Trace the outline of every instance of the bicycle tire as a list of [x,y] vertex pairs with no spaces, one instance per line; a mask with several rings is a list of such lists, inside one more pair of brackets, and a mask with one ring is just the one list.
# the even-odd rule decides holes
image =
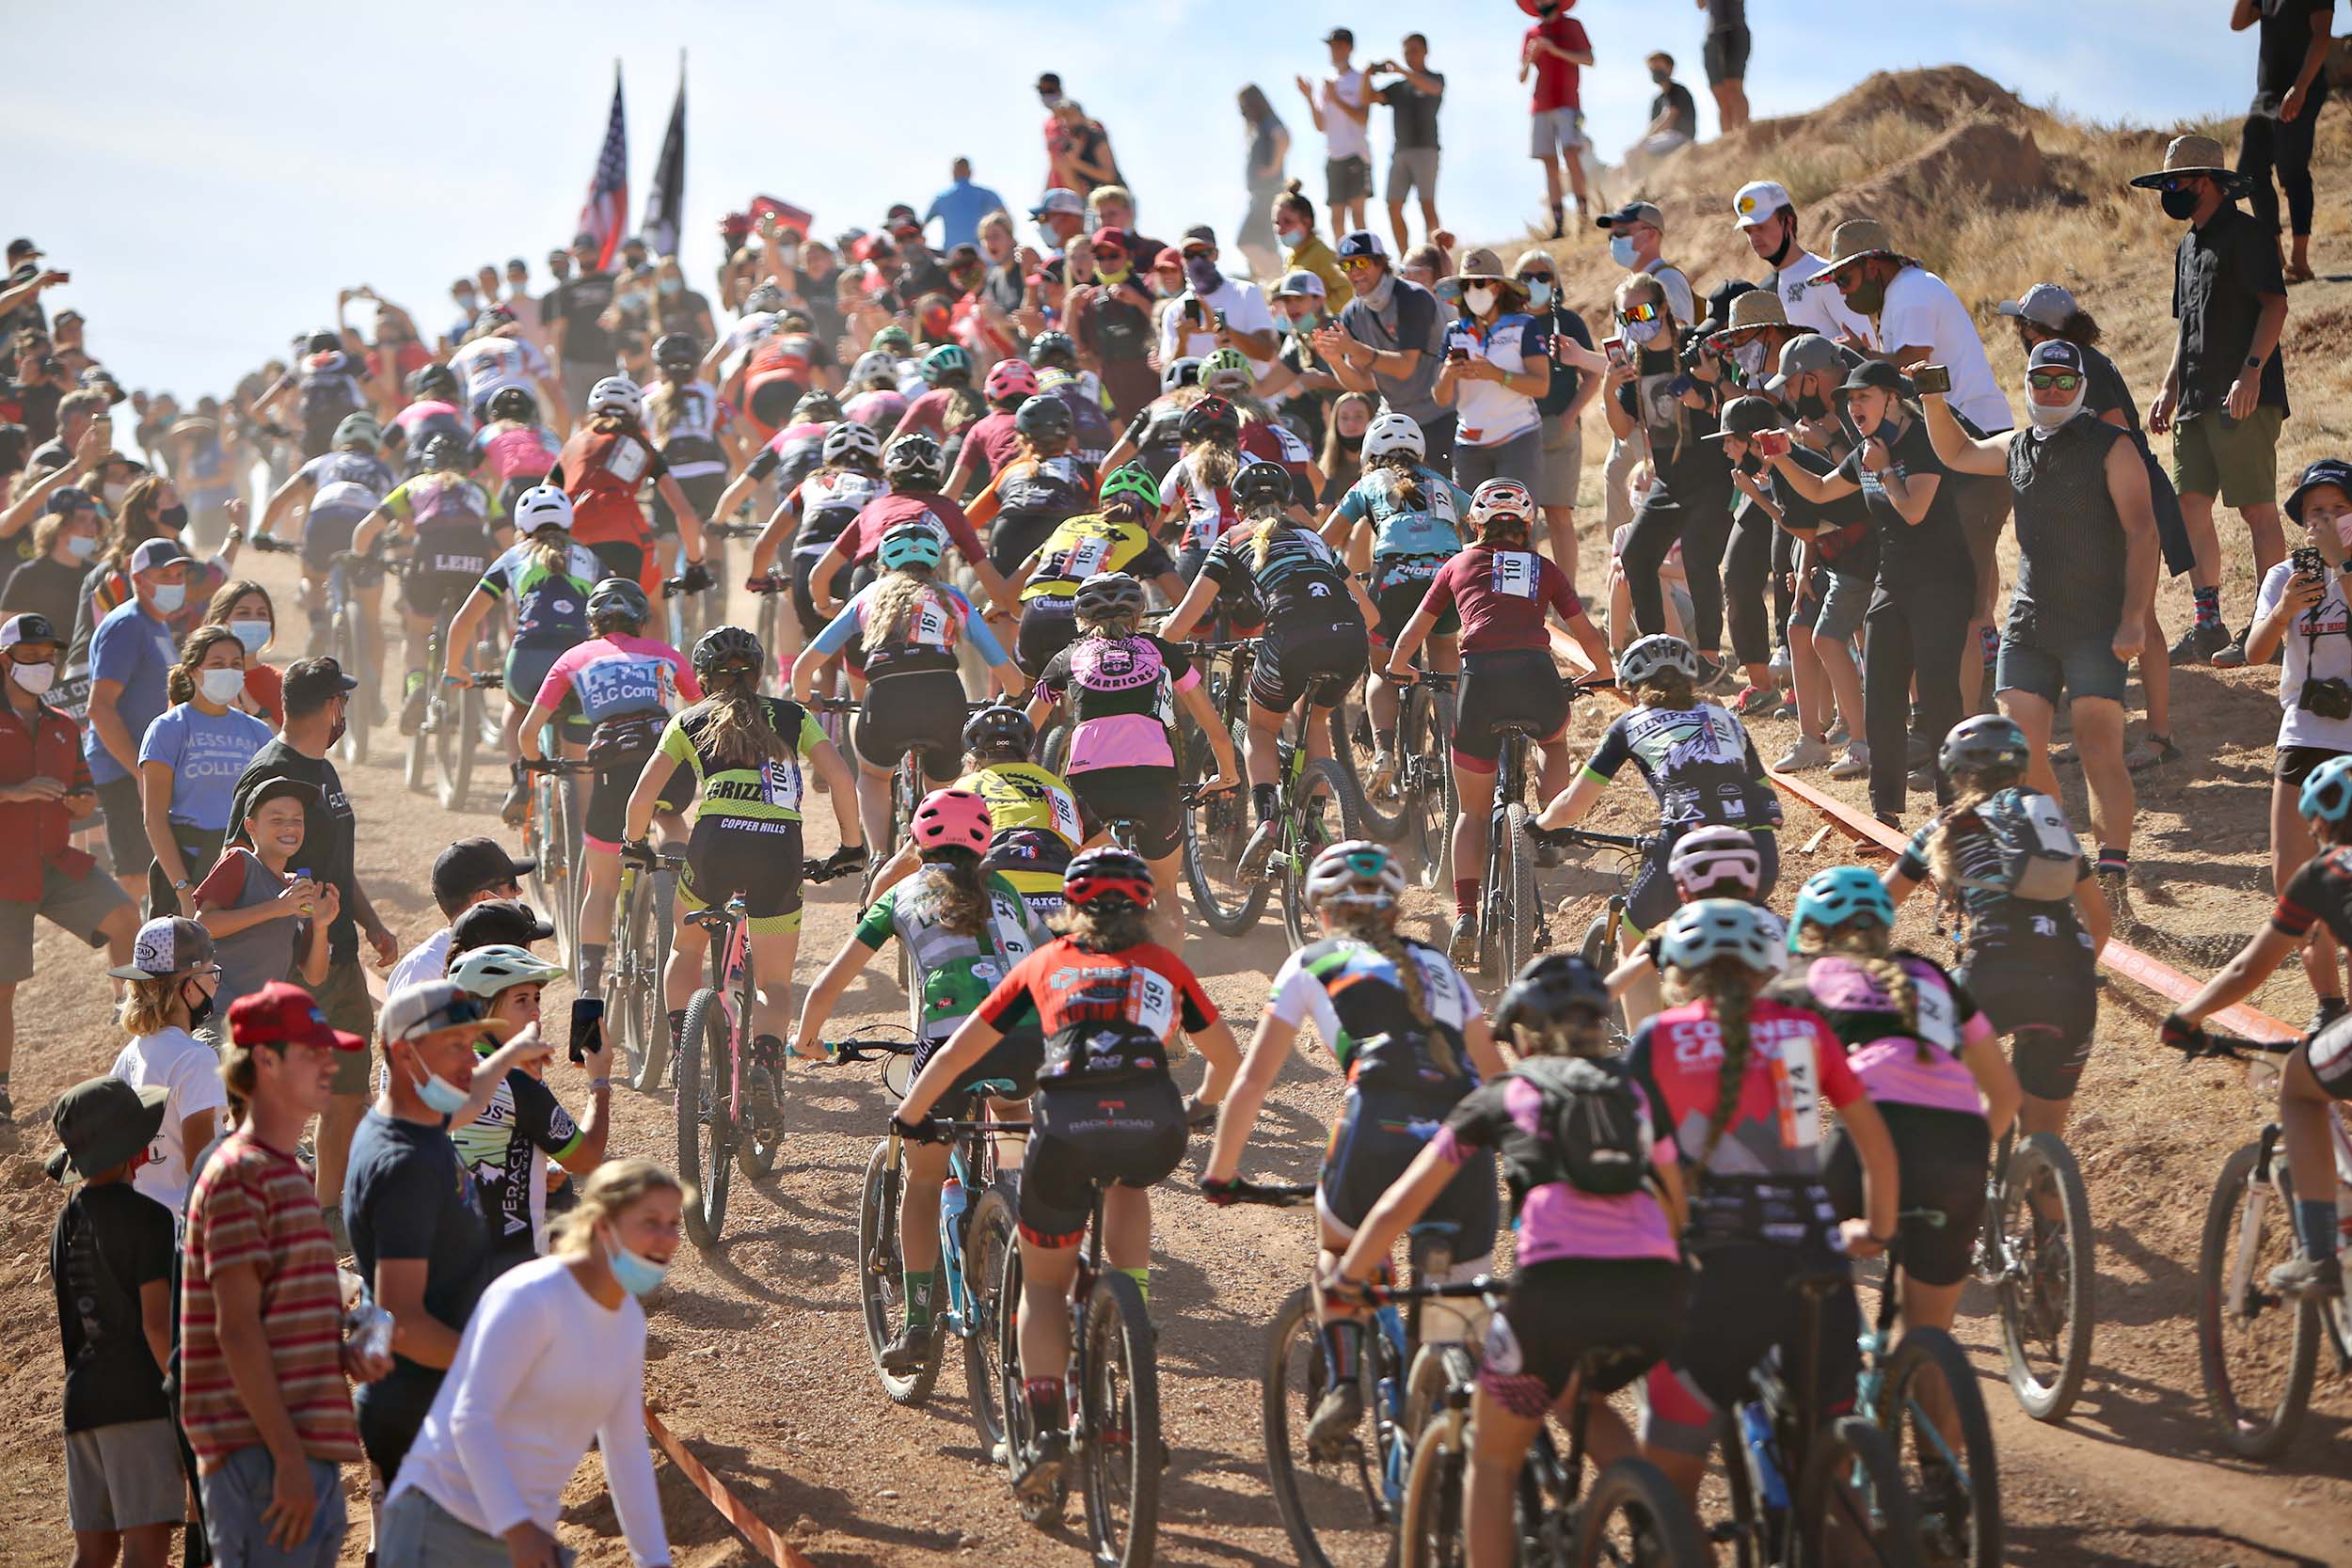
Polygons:
[[[2273,1149],[2275,1189],[2253,1180],[2263,1153],[2261,1142],[2250,1142],[2231,1154],[2210,1198],[2200,1246],[2198,1333],[2201,1381],[2223,1444],[2233,1453],[2257,1461],[2274,1460],[2291,1446],[2303,1419],[2313,1382],[2323,1328],[2319,1303],[2287,1303],[2264,1289],[2263,1276],[2274,1263],[2286,1261],[2299,1251],[2292,1222],[2292,1182],[2280,1151]],[[2258,1359],[2276,1383],[2276,1394],[2258,1394],[2252,1379],[2234,1367],[2227,1334],[2233,1319],[2249,1326],[2268,1319],[2288,1329],[2283,1358],[2271,1350]],[[2227,1275],[2242,1252],[2247,1254],[2247,1297],[2234,1303],[2227,1299]]]
[[[1164,1459],[1154,1333],[1139,1286],[1129,1275],[1111,1269],[1099,1276],[1089,1295],[1081,1325],[1085,1376],[1081,1393],[1085,1405],[1084,1495],[1088,1531],[1097,1563],[1120,1568],[1148,1568],[1153,1560]],[[1123,1491],[1125,1507],[1122,1520],[1116,1497]]]
[[[1589,922],[1579,949],[1581,957],[1605,977],[1617,966],[1618,957],[1611,938],[1612,915],[1608,911]],[[1622,1002],[1612,998],[1604,1020],[1613,1032],[1621,1037],[1630,1037]]]
[[343,736],[338,744],[344,762],[354,767],[366,763],[369,752],[369,733],[375,720],[376,673],[367,661],[367,641],[357,599],[346,599],[339,611],[331,632],[338,664],[359,682],[351,694]]
[[[1948,1333],[1933,1327],[1906,1326],[1900,1342],[1887,1363],[1878,1409],[1867,1413],[1888,1436],[1919,1513],[1923,1556],[1954,1568],[1997,1568],[2004,1559],[1997,1456],[1989,1414],[1966,1355]],[[1924,1406],[1920,1395],[1931,1392],[1931,1381],[1941,1384],[1951,1416],[1963,1477],[1951,1474],[1947,1454],[1953,1444],[1937,1429],[1931,1403]]]
[[941,1347],[936,1336],[925,1363],[911,1374],[893,1374],[882,1366],[882,1353],[905,1320],[904,1260],[900,1242],[898,1212],[905,1173],[889,1163],[889,1139],[877,1142],[866,1164],[859,1208],[857,1256],[861,1307],[867,1346],[887,1399],[899,1405],[919,1406],[928,1401],[941,1367]]
[[445,697],[439,721],[435,725],[434,751],[437,799],[443,810],[455,811],[463,807],[469,794],[476,745],[481,726],[481,698],[475,688],[468,687]]
[[[698,1249],[707,1252],[715,1247],[722,1233],[731,1177],[727,1096],[717,1091],[720,1067],[727,1055],[727,1020],[718,992],[704,986],[691,999],[677,1048],[675,1116],[679,1179],[685,1189],[684,1218],[688,1234]],[[707,1117],[702,1110],[707,1092],[709,1103]]]
[[1395,1560],[1399,1568],[1464,1568],[1468,1559],[1464,1522],[1467,1426],[1459,1420],[1438,1420],[1422,1430],[1413,1449],[1399,1511]]
[[[2034,1133],[2018,1140],[2006,1167],[1995,1220],[2004,1227],[2011,1256],[2025,1260],[2007,1272],[1998,1290],[2002,1340],[2009,1379],[2021,1406],[2037,1421],[2063,1420],[2077,1399],[2088,1372],[2091,1342],[2095,1267],[2087,1194],[2075,1161],[2062,1140],[2051,1133]],[[2042,1268],[2047,1239],[2033,1235],[2032,1210],[2025,1196],[2044,1172],[2063,1222],[2063,1279],[2056,1282],[2063,1301],[2043,1301],[2043,1289],[2027,1285]],[[2036,1366],[2032,1348],[2054,1307],[2065,1313],[2062,1332],[2047,1336],[2055,1353],[2045,1372]],[[2023,1246],[2011,1221],[2020,1210],[2025,1212]],[[2028,1323],[2029,1315],[2044,1321]]]
[[[783,1118],[784,1085],[780,1062],[770,1084],[778,1123],[764,1139],[747,1106],[738,1106],[740,1124],[735,1127],[734,1148],[737,1162],[747,1180],[755,1180],[772,1172],[784,1136]],[[737,1001],[737,1017],[746,1042],[755,1037],[755,1007],[758,1000],[755,958],[746,942]]]
[[1354,717],[1364,709],[1352,698],[1330,710],[1327,717],[1333,759],[1347,781],[1358,801],[1365,836],[1384,845],[1395,846],[1403,841],[1407,828],[1407,806],[1394,782],[1398,775],[1392,768],[1391,781],[1383,800],[1375,800],[1367,784],[1354,738]]
[[[660,953],[653,942],[655,875],[640,868],[628,879],[628,892],[618,907],[605,987],[608,1019],[612,1020],[625,1054],[625,1077],[632,1088],[648,1089],[648,1069],[658,1053],[665,1067],[668,1051],[666,1019],[660,1006]],[[650,1082],[659,1085],[658,1069]]]
[[1261,1414],[1269,1485],[1277,1510],[1302,1568],[1377,1568],[1393,1560],[1395,1541],[1392,1517],[1359,1450],[1330,1463],[1318,1463],[1307,1447],[1304,1433],[1326,1388],[1326,1363],[1312,1307],[1311,1286],[1300,1286],[1288,1296],[1275,1314],[1261,1371]]
[[[993,1460],[1000,1445],[1007,1442],[1008,1423],[1004,1405],[1007,1368],[1000,1364],[999,1324],[1007,1310],[998,1296],[1006,1258],[1018,1255],[1018,1226],[1014,1189],[1003,1180],[993,1180],[967,1215],[961,1243],[963,1276],[974,1310],[962,1340],[968,1406],[983,1455]],[[1017,1362],[1012,1370],[1013,1382],[1018,1383]]]
[[567,773],[551,776],[548,847],[555,855],[555,872],[549,882],[553,908],[547,914],[557,929],[557,940],[566,968],[578,971],[581,864],[579,830],[580,807],[576,776]]
[[[1710,1559],[1691,1507],[1672,1482],[1653,1463],[1629,1454],[1603,1467],[1589,1493],[1581,1500],[1574,1555],[1575,1568],[1596,1568],[1598,1564],[1638,1562],[1648,1568],[1704,1568]],[[1622,1552],[1613,1539],[1612,1523],[1624,1518]]]
[[[994,1319],[995,1359],[1000,1371],[1000,1407],[1004,1413],[1005,1433],[1000,1462],[1009,1479],[1018,1469],[1018,1454],[1032,1442],[1034,1433],[1022,1373],[1018,1340],[1023,1282],[1021,1253],[1017,1245],[1007,1253],[995,1297],[1000,1306]],[[1036,1498],[1015,1488],[1016,1510],[1025,1522],[1041,1525],[1060,1519],[1066,1510],[1068,1477],[1066,1469],[1049,1497]]]
[[1204,798],[1186,811],[1182,863],[1197,912],[1214,933],[1230,938],[1244,936],[1258,924],[1273,889],[1264,879],[1251,879],[1246,885],[1234,878],[1248,809],[1244,791],[1237,789]]
[[[1284,925],[1295,950],[1321,936],[1320,927],[1306,904],[1305,888],[1309,868],[1315,853],[1324,846],[1343,840],[1362,838],[1365,833],[1359,802],[1345,774],[1328,758],[1310,759],[1295,784],[1295,793],[1286,804],[1289,817],[1276,853],[1279,863],[1276,877],[1280,888]],[[1338,832],[1331,832],[1330,816],[1337,811]],[[1327,792],[1329,804],[1324,804],[1323,792]]]
[[1409,836],[1419,854],[1421,885],[1427,891],[1450,891],[1453,852],[1453,832],[1459,805],[1452,764],[1453,696],[1417,687],[1406,694],[1404,717],[1398,738],[1396,763],[1413,820]]
[[1546,923],[1535,882],[1533,843],[1527,831],[1530,815],[1524,805],[1516,802],[1507,808],[1504,822],[1506,851],[1504,858],[1503,919],[1498,943],[1503,965],[1497,978],[1506,980],[1517,974],[1537,949],[1545,932]]
[[435,761],[436,726],[431,723],[433,687],[437,684],[442,650],[441,630],[437,626],[429,634],[425,656],[426,671],[426,709],[414,731],[405,737],[404,785],[411,793],[426,793],[428,789],[428,773]]
[[[1796,1493],[1798,1568],[1851,1568],[1858,1562],[1875,1562],[1879,1568],[1915,1568],[1920,1563],[1918,1518],[1887,1435],[1864,1418],[1849,1415],[1824,1424],[1809,1446]],[[1868,1555],[1858,1556],[1851,1545],[1834,1550],[1830,1542],[1852,1543]]]

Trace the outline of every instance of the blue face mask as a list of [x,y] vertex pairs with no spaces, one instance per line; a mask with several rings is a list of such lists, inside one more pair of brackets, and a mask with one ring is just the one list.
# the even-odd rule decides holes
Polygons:
[[68,551],[77,561],[87,561],[96,554],[99,541],[95,535],[74,535],[68,538]]
[[1616,265],[1629,270],[1637,265],[1638,259],[1633,240],[1627,235],[1613,235],[1609,242],[1609,249],[1612,260]]
[[614,1238],[607,1242],[607,1260],[617,1283],[631,1295],[643,1299],[661,1285],[670,1268],[669,1263],[658,1263],[628,1249]]
[[1527,283],[1530,306],[1536,310],[1548,309],[1551,305],[1553,294],[1553,284],[1548,279],[1530,279]]
[[185,597],[184,583],[155,584],[152,592],[151,606],[159,613],[168,615],[176,612],[183,607]]
[[442,1116],[453,1115],[466,1104],[469,1091],[452,1084],[427,1069],[424,1079],[418,1086],[419,1097],[429,1110]]

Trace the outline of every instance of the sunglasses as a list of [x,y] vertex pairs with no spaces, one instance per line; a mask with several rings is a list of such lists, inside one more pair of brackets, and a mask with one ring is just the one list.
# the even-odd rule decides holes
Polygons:
[[1651,322],[1660,318],[1662,313],[1662,307],[1655,302],[1632,305],[1618,312],[1618,320],[1623,324],[1636,324]]
[[423,1035],[480,1022],[488,1015],[488,1003],[481,998],[467,994],[453,997],[421,1020],[416,1032],[406,1037],[412,1041]]
[[2054,389],[2071,392],[2082,384],[2083,377],[2078,372],[2063,371],[2036,371],[2028,373],[2027,381],[2032,388],[2042,389]]
[[1353,257],[1341,260],[1339,264],[1343,272],[1352,272],[1361,269],[1372,269],[1377,264],[1372,258]]

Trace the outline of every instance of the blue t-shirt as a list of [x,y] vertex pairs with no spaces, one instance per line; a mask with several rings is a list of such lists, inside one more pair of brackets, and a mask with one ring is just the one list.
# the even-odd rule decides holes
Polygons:
[[[167,675],[179,657],[169,628],[162,622],[144,612],[135,596],[104,615],[92,639],[89,657],[91,681],[114,680],[122,684],[115,706],[129,735],[141,737],[168,705]],[[104,746],[94,724],[87,728],[83,745],[95,784],[115,783],[129,776]]]
[[174,779],[168,820],[215,832],[228,828],[235,783],[258,752],[274,735],[265,722],[232,708],[215,717],[203,713],[192,703],[168,708],[147,727],[138,752],[139,763],[163,762],[171,768]]
[[977,225],[990,212],[1006,209],[1006,203],[995,192],[966,180],[956,182],[935,198],[923,220],[926,226],[935,217],[942,222],[942,253],[962,244],[977,244]]

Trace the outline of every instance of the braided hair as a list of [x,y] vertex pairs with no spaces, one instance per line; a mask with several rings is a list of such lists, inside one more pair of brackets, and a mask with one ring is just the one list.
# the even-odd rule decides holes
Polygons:
[[1342,910],[1334,923],[1335,930],[1360,942],[1387,959],[1395,971],[1413,1022],[1423,1028],[1431,1061],[1449,1077],[1460,1077],[1463,1068],[1442,1030],[1436,1028],[1426,991],[1426,978],[1419,962],[1395,929],[1396,910],[1392,907],[1385,910],[1363,908]]
[[1720,1035],[1724,1053],[1719,1068],[1719,1093],[1696,1164],[1703,1172],[1732,1120],[1742,1094],[1752,1044],[1750,1015],[1760,975],[1734,958],[1721,957],[1694,970],[1669,964],[1665,973],[1669,992],[1683,1001],[1707,1000]]
[[1851,958],[1868,974],[1883,994],[1891,1000],[1906,1032],[1915,1037],[1918,1061],[1931,1061],[1934,1048],[1918,1035],[1918,1006],[1915,981],[1892,948],[1891,932],[1874,919],[1850,920],[1827,927],[1813,919],[1804,921],[1798,934],[1798,952],[1802,957],[1839,956]]

